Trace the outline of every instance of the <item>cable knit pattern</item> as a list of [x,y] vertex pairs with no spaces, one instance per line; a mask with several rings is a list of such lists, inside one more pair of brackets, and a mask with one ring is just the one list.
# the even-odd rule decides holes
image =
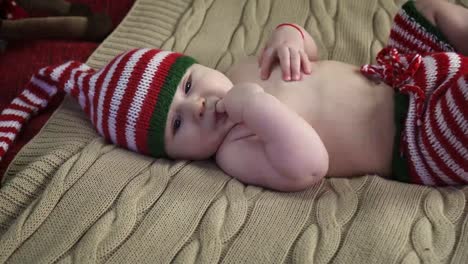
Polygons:
[[[89,119],[74,99],[68,98],[35,138],[21,150],[9,167],[0,190],[0,263],[49,263],[53,262],[98,263],[326,263],[466,263],[468,259],[468,213],[467,205],[468,187],[426,187],[395,182],[371,175],[342,179],[328,179],[306,191],[295,193],[279,193],[244,185],[220,171],[212,162],[171,161],[140,155],[106,143],[96,133]],[[322,58],[340,60],[355,64],[371,63],[389,35],[391,19],[403,1],[383,0],[340,1],[336,0],[293,0],[289,1],[223,0],[137,0],[128,15],[118,27],[100,46],[86,64],[99,69],[121,52],[140,47],[161,47],[187,53],[203,63],[224,71],[244,56],[256,54],[275,25],[285,21],[302,24],[315,37]],[[463,5],[468,6],[468,0],[461,0]]]

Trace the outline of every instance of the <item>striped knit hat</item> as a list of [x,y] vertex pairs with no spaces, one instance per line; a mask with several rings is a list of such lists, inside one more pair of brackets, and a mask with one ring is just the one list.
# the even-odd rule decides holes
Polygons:
[[192,58],[179,53],[154,49],[135,49],[118,56],[100,70],[96,71],[83,63],[71,61],[61,65],[42,68],[39,72],[32,77],[25,90],[4,109],[0,116],[0,161],[21,129],[22,125],[34,114],[46,107],[48,103],[57,92],[63,91],[75,98],[79,103],[100,135],[115,144],[143,154],[159,157],[167,157],[164,146],[164,133],[168,110],[178,85],[187,69],[197,61]]

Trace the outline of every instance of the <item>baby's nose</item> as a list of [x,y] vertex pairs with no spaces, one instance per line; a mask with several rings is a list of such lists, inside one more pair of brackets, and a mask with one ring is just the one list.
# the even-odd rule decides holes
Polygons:
[[200,118],[203,117],[204,114],[206,109],[206,101],[207,100],[203,99],[201,105],[199,115]]
[[206,100],[203,98],[199,98],[198,100],[194,100],[194,101],[192,104],[192,111],[194,115],[195,120],[200,120],[203,116],[205,112],[206,108]]

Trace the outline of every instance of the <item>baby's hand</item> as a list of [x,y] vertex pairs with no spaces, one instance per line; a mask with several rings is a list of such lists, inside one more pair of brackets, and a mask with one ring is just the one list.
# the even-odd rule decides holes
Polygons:
[[284,81],[297,80],[301,80],[301,70],[306,74],[311,74],[311,63],[305,49],[304,33],[299,28],[295,28],[292,24],[288,24],[276,28],[261,53],[258,59],[258,63],[261,68],[261,79],[268,79],[271,72],[272,66],[278,59],[281,67]]
[[254,83],[242,83],[234,85],[228,92],[225,97],[216,102],[215,109],[217,113],[226,113],[229,119],[235,123],[239,123],[243,122],[243,111],[248,103],[249,100],[252,99],[255,94],[264,92],[264,89],[260,86]]

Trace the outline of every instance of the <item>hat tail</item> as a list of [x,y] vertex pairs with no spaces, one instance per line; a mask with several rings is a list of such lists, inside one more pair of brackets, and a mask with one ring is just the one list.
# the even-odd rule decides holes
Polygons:
[[10,104],[3,109],[0,115],[0,162],[4,157],[8,150],[13,143],[23,127],[33,115],[46,108],[52,98],[59,92],[65,92],[77,98],[82,90],[79,79],[94,72],[90,67],[79,62],[71,61],[61,65],[45,67],[40,70],[31,78],[26,87],[17,97],[12,100]]

